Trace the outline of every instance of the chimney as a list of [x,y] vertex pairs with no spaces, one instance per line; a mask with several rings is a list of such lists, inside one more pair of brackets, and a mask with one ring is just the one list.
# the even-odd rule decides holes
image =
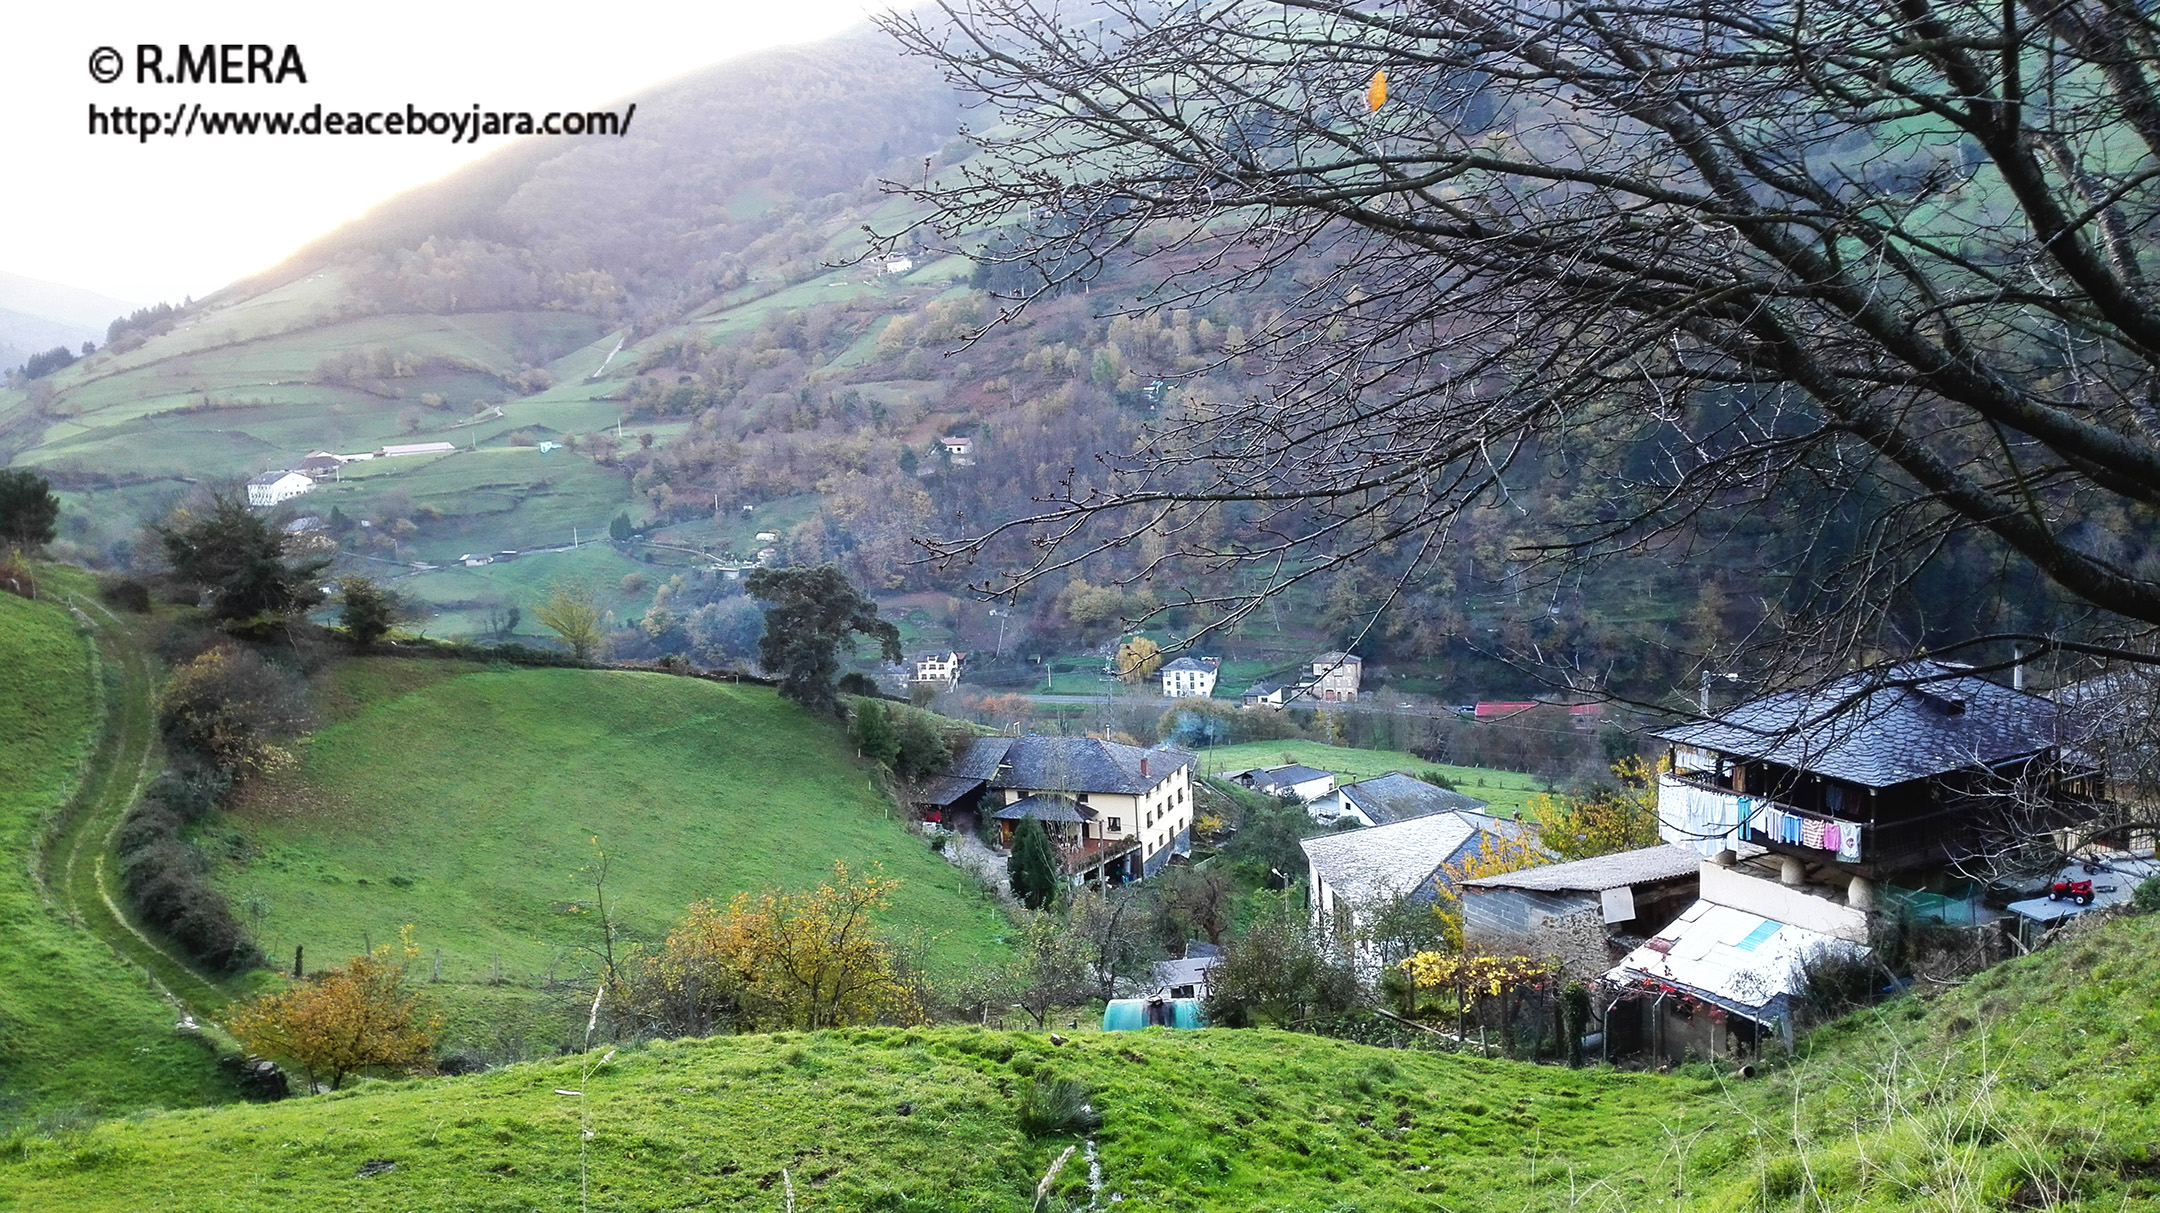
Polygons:
[[2021,691],[2026,690],[2026,673],[2022,650],[2022,646],[2013,646],[2013,657],[2012,686],[2014,690]]
[[1149,777],[1149,759],[1143,755],[1140,759],[1140,775],[1144,779]]

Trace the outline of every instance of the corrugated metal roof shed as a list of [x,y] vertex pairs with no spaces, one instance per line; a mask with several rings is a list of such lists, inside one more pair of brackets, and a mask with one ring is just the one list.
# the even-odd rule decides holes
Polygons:
[[1645,979],[1685,989],[1742,1014],[1759,1014],[1799,990],[1798,969],[1802,960],[1826,951],[1867,952],[1862,945],[1727,906],[1698,900],[1661,934],[1635,950],[1605,976],[1608,981],[1629,985]]
[[1660,845],[1570,862],[1540,866],[1463,882],[1467,888],[1508,888],[1550,892],[1573,891],[1596,892],[1696,874],[1702,860],[1691,850],[1668,844]]

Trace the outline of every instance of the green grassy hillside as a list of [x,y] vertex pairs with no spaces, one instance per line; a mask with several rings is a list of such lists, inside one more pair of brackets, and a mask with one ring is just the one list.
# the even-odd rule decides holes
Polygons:
[[55,905],[33,875],[33,859],[55,814],[79,789],[83,765],[102,723],[93,647],[62,607],[0,594],[0,850],[7,858],[0,870],[0,1107],[0,1124],[57,1113],[117,1114],[148,1106],[188,1106],[220,1098],[226,1090],[205,1047],[173,1031],[181,1013],[154,992],[145,976],[123,964],[101,943]]
[[[2156,1064],[2160,1011],[2149,975],[2160,963],[2160,919],[2146,917],[2007,965],[1933,997],[1909,997],[1816,1034],[1803,1057],[1750,1081],[1694,1066],[1664,1077],[1387,1051],[1262,1030],[1108,1036],[1084,1031],[1060,1048],[1043,1036],[972,1029],[875,1029],[678,1042],[513,1067],[478,1077],[366,1084],[347,1093],[279,1104],[144,1116],[83,1131],[17,1136],[0,1146],[0,1200],[19,1208],[224,1210],[349,1209],[497,1210],[578,1207],[623,1211],[698,1208],[785,1209],[790,1184],[796,1209],[1029,1210],[1042,1171],[1076,1136],[1022,1134],[1019,1098],[1037,1074],[1081,1079],[1099,1113],[1100,1207],[1212,1210],[1808,1210],[1953,1211],[2146,1209],[2160,1201]],[[1060,1208],[1088,1206],[1088,1164],[1077,1153],[1052,1186]]]
[[496,966],[512,987],[579,979],[602,944],[593,882],[604,849],[610,912],[630,938],[658,939],[692,901],[771,887],[809,888],[841,861],[858,868],[875,863],[902,882],[888,920],[892,934],[925,936],[933,965],[947,969],[1001,953],[1000,921],[968,879],[905,830],[833,726],[809,719],[769,690],[648,674],[567,670],[488,671],[430,662],[372,659],[345,664],[332,675],[336,720],[304,742],[298,768],[257,786],[207,832],[223,858],[217,878],[270,954],[287,960],[303,944],[312,967],[334,963],[411,925],[431,965],[439,948],[446,1001],[494,1003]]
[[[578,1208],[584,1182],[594,1209],[783,1208],[792,1182],[797,1210],[1027,1210],[1044,1169],[1075,1137],[1027,1138],[1016,1122],[1018,1092],[1040,1072],[1081,1078],[1105,1119],[1097,1137],[1104,1193],[1128,1208],[1383,1211],[1442,1207],[1565,1208],[1570,1193],[1603,1187],[1608,1206],[1651,1199],[1656,1183],[1630,1169],[1662,1146],[1659,1115],[1690,1110],[1704,1121],[1716,1102],[1709,1084],[1616,1074],[1595,1075],[1384,1051],[1268,1031],[1080,1037],[1060,1049],[1042,1037],[964,1029],[871,1030],[669,1043],[626,1053],[588,1070],[585,1058],[534,1064],[473,1078],[366,1087],[347,1095],[197,1116],[152,1117],[58,1140],[28,1140],[1,1154],[0,1189],[24,1206],[115,1210],[149,1198],[168,1210],[376,1209],[487,1210]],[[1054,1184],[1075,1209],[1087,1204],[1088,1164],[1076,1154]],[[375,1158],[398,1166],[366,1179],[355,1175]]]
[[1492,812],[1504,814],[1527,808],[1530,799],[1544,788],[1538,779],[1524,773],[1428,762],[1412,754],[1397,751],[1357,749],[1299,740],[1251,742],[1207,749],[1202,754],[1202,771],[1213,774],[1292,762],[1335,773],[1339,782],[1359,780],[1399,771],[1415,775],[1427,770],[1439,770],[1465,794],[1488,802]]

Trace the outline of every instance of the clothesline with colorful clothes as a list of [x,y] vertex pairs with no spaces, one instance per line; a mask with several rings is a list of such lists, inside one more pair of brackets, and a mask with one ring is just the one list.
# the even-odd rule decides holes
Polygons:
[[1748,822],[1753,831],[1776,842],[1835,852],[1841,861],[1856,862],[1861,859],[1863,827],[1857,823],[1799,813],[1765,803],[1755,809]]

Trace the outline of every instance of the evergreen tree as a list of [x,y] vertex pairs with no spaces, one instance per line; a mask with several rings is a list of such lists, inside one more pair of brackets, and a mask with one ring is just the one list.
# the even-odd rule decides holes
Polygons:
[[876,699],[863,698],[855,703],[852,737],[858,751],[863,757],[884,765],[891,765],[900,752],[900,741],[893,729],[883,705]]
[[631,538],[633,533],[632,524],[626,512],[620,513],[612,519],[609,525],[609,531],[610,539],[616,542],[624,542]]
[[320,575],[330,562],[327,557],[287,559],[284,538],[265,516],[251,510],[240,493],[212,492],[207,509],[181,508],[168,521],[153,528],[177,577],[210,590],[212,597],[211,613],[217,619],[231,621],[284,617],[304,612],[321,601]]
[[340,622],[348,637],[356,646],[364,648],[385,636],[394,624],[399,603],[398,596],[371,579],[359,576],[347,576],[339,582],[342,607]]
[[1008,874],[1011,888],[1016,897],[1030,910],[1042,910],[1054,901],[1059,885],[1056,862],[1047,833],[1035,818],[1024,818],[1015,831],[1013,848],[1008,860]]
[[950,763],[951,755],[944,737],[927,712],[909,711],[904,714],[897,727],[897,754],[893,764],[898,774],[905,778],[921,778],[941,771]]
[[876,604],[859,592],[835,566],[825,565],[812,568],[758,568],[744,579],[745,592],[764,603],[766,628],[758,643],[758,659],[767,674],[780,678],[779,693],[817,714],[838,715],[840,710],[835,685],[840,644],[856,633],[878,641],[884,658],[897,662],[902,657],[897,626],[878,617]]
[[26,469],[0,469],[0,547],[22,548],[35,551],[54,538],[60,506],[57,497],[50,492],[50,483],[46,478]]

